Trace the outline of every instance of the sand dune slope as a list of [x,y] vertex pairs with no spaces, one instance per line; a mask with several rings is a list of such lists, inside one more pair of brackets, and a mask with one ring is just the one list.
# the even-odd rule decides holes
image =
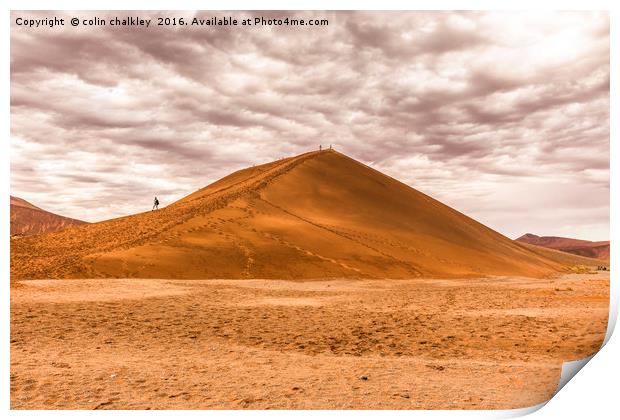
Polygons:
[[54,233],[13,241],[11,245],[11,270],[13,278],[176,278],[180,279],[219,278],[384,278],[455,277],[489,275],[519,275],[539,277],[563,270],[567,263],[532,251],[433,199],[340,153],[331,150],[309,153],[236,172],[159,211],[143,213]]

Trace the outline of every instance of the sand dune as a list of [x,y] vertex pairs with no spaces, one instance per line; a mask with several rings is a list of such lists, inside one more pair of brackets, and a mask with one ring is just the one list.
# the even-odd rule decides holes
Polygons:
[[467,277],[485,275],[516,275],[540,277],[564,270],[571,262],[534,252],[422,193],[338,152],[330,150],[309,153],[238,171],[188,196],[164,209],[82,226],[69,230],[16,240],[11,243],[11,278],[173,278],[177,279],[248,278],[305,279],[312,278],[378,278]]
[[608,322],[609,272],[554,275],[575,265],[597,265],[597,260],[513,241],[428,196],[335,151],[314,152],[238,171],[163,209],[11,241],[11,409],[254,408],[368,408],[481,409],[526,407],[548,400],[557,388],[562,362],[590,356],[600,348]]
[[83,224],[86,222],[62,216],[46,211],[18,197],[10,196],[10,235],[35,235],[48,232],[52,232]]
[[609,261],[610,255],[610,241],[589,241],[570,238],[550,236],[539,236],[528,233],[516,239],[517,241],[529,244],[557,250],[581,256]]

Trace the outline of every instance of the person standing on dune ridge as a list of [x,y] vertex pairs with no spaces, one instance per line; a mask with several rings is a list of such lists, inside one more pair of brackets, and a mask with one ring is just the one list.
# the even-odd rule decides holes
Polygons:
[[152,210],[154,210],[158,209],[159,201],[157,197],[155,197],[154,200],[154,204]]

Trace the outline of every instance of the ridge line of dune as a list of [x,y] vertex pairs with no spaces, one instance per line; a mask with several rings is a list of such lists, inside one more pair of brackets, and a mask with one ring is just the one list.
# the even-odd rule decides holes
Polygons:
[[[200,197],[196,197],[191,199],[184,198],[174,203],[167,207],[168,208],[182,204],[198,201],[215,194],[223,192],[232,188],[237,187],[242,184],[246,183],[252,179],[259,177],[276,168],[281,167],[286,164],[292,162],[297,156],[289,158],[282,159],[284,160],[278,163],[274,168],[267,169],[255,175],[248,178],[220,188],[212,192]],[[208,186],[198,190],[197,193],[207,188]],[[244,169],[237,171],[233,172],[232,174],[242,171]]]
[[[274,179],[286,173],[298,164],[317,155],[322,152],[312,151],[290,158],[276,166],[228,188],[222,189],[191,201],[194,206],[191,211],[185,211],[189,207],[187,202],[177,202],[170,206],[154,212],[150,211],[77,227],[88,234],[79,236],[82,240],[80,249],[74,249],[71,245],[77,241],[76,237],[66,230],[42,235],[50,239],[44,250],[34,247],[30,238],[23,238],[11,244],[12,255],[23,254],[31,257],[39,255],[56,262],[61,272],[64,267],[82,267],[85,259],[97,254],[118,250],[124,250],[145,244],[152,239],[198,215],[208,214],[224,207],[230,202],[248,193],[252,194],[265,187]],[[108,231],[118,231],[119,226],[124,234],[123,237],[108,237]],[[83,242],[84,236],[89,237],[89,241]],[[11,267],[16,261],[11,257]],[[102,243],[102,239],[107,239],[107,243]]]
[[[253,193],[265,188],[271,182],[278,177],[287,173],[293,168],[308,159],[320,152],[309,152],[304,154],[294,157],[273,168],[267,170],[247,179],[222,188],[205,196],[195,198],[187,202],[176,202],[174,208],[184,208],[186,204],[191,202],[199,207],[197,212],[191,213],[192,212],[184,213],[187,215],[186,220],[198,214],[207,214],[233,201],[248,192]],[[206,210],[206,213],[199,213],[200,210]],[[210,197],[214,201],[207,201]],[[213,197],[217,195],[221,195],[218,197]]]

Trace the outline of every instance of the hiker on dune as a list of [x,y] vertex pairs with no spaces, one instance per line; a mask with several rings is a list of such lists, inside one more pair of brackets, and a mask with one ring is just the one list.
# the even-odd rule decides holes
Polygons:
[[159,201],[157,197],[155,197],[154,200],[154,204],[152,210],[154,210],[158,209]]

